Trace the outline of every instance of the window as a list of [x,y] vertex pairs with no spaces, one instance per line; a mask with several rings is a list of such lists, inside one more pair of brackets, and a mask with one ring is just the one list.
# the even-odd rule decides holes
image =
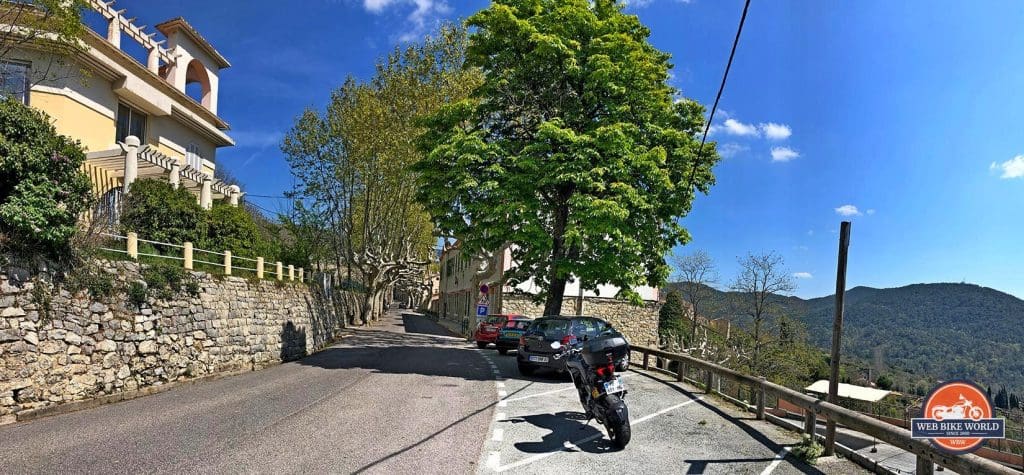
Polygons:
[[122,143],[129,136],[134,136],[139,138],[140,142],[145,142],[145,137],[147,116],[142,113],[123,104],[119,104],[118,109],[116,131],[116,136],[115,140]]
[[187,146],[186,151],[186,164],[192,167],[193,169],[201,171],[202,169],[202,158],[199,152],[199,146],[193,143]]
[[30,87],[29,78],[30,67],[28,63],[7,62],[0,62],[0,94],[11,97],[20,102],[27,105],[29,101],[29,91]]

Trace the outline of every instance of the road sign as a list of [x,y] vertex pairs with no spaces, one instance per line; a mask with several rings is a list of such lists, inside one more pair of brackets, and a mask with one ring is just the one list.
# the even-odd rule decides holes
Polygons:
[[486,316],[488,313],[488,308],[490,308],[486,305],[478,305],[477,308],[476,315],[479,317]]
[[480,287],[480,292],[485,295],[489,293],[489,288],[487,284],[482,284]]

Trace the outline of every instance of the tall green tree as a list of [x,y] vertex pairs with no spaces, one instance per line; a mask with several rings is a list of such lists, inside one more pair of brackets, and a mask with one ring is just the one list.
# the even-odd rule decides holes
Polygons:
[[480,82],[478,70],[463,68],[467,37],[465,28],[446,26],[423,42],[397,49],[377,62],[375,75],[368,83],[350,79],[334,92],[326,111],[307,110],[285,137],[282,147],[296,178],[296,187],[290,195],[299,202],[297,220],[328,233],[330,253],[341,280],[364,291],[359,304],[358,324],[368,322],[380,314],[388,294],[400,280],[422,275],[434,243],[434,227],[423,205],[416,201],[416,173],[411,166],[424,157],[415,140],[425,131],[419,119],[438,110],[446,103],[463,99]]
[[666,295],[666,299],[659,312],[659,333],[663,335],[679,335],[685,330],[686,308],[680,292],[673,290]]
[[466,249],[497,250],[508,244],[518,266],[508,279],[513,282],[532,278],[542,291],[537,298],[546,299],[544,314],[560,314],[566,284],[573,275],[591,290],[608,283],[623,289],[623,296],[639,301],[633,286],[662,284],[670,273],[663,256],[674,246],[690,238],[678,221],[689,212],[696,192],[708,192],[714,180],[712,167],[719,157],[711,144],[701,155],[697,135],[704,123],[702,106],[683,98],[667,82],[671,57],[648,42],[650,32],[635,15],[624,14],[621,0],[495,0],[489,7],[471,16],[466,23],[472,28],[466,66],[483,70],[484,80],[471,97],[446,107],[432,117],[422,143],[429,155],[417,168],[421,172],[419,199],[426,205],[441,233],[461,238]]

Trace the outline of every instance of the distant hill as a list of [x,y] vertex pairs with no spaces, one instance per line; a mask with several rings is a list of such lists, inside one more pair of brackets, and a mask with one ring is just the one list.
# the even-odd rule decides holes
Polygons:
[[[969,378],[983,385],[997,386],[1004,384],[1012,391],[1024,393],[1024,300],[993,289],[970,284],[939,283],[935,284],[917,284],[887,289],[857,287],[847,291],[844,318],[843,353],[867,361],[880,361],[887,367],[912,373],[915,381],[905,381],[908,392],[935,379]],[[778,301],[786,315],[798,318],[806,325],[811,342],[823,348],[830,348],[835,296],[807,300],[779,296]],[[738,325],[750,320],[732,315],[726,303],[735,293],[716,291],[714,299],[717,304],[712,316],[730,318]]]

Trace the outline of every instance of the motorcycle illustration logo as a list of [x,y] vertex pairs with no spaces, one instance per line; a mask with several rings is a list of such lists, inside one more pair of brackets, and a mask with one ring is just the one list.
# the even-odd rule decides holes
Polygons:
[[924,400],[920,417],[911,419],[911,434],[913,438],[929,440],[936,447],[953,454],[971,453],[981,447],[986,439],[997,439],[1005,437],[1005,419],[997,418],[991,402],[984,391],[971,381],[957,380],[943,383],[937,386]]

